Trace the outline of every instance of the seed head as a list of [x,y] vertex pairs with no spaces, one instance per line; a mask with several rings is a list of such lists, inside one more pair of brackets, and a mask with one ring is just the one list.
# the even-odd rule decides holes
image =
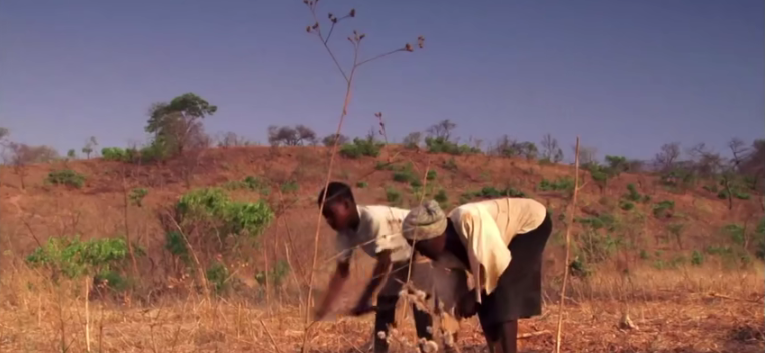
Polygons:
[[352,8],[349,13],[348,16],[353,17],[355,17],[356,12],[355,9]]
[[312,29],[310,25],[306,27],[306,32],[309,33],[313,30]]
[[413,52],[413,48],[411,44],[407,43],[406,42],[405,49],[405,50],[409,52]]
[[417,40],[418,44],[418,46],[421,50],[424,46],[424,44],[425,38],[423,36],[419,36]]

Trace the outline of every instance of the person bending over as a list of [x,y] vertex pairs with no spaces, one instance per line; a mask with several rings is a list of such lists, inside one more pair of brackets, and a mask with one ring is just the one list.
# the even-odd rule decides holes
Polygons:
[[417,252],[433,260],[435,266],[466,271],[472,274],[474,289],[460,299],[456,309],[458,318],[469,317],[477,313],[490,353],[517,353],[517,320],[541,315],[541,270],[544,250],[552,229],[552,221],[544,205],[534,200],[525,198],[502,198],[464,204],[456,208],[447,215],[442,211],[437,202],[431,200],[411,210],[404,221],[404,236]]
[[[329,226],[337,232],[336,243],[339,254],[335,271],[330,280],[326,294],[315,312],[315,317],[318,321],[326,315],[341,290],[349,275],[350,260],[354,249],[359,246],[366,254],[377,259],[371,278],[356,305],[351,311],[351,315],[357,316],[376,310],[374,329],[374,353],[388,353],[388,339],[389,326],[395,325],[395,309],[399,294],[408,278],[410,259],[414,253],[402,234],[402,222],[410,210],[379,205],[357,205],[350,187],[346,184],[339,182],[329,182],[325,200],[323,188],[320,192],[318,199],[319,206],[324,203],[322,214]],[[411,281],[415,288],[421,289],[432,288],[432,279],[433,268],[429,262],[423,262],[415,258],[411,261],[412,265]],[[418,339],[433,340],[431,329],[433,323],[432,316],[413,305],[414,317]],[[370,299],[381,286],[377,299],[376,309],[372,309]]]

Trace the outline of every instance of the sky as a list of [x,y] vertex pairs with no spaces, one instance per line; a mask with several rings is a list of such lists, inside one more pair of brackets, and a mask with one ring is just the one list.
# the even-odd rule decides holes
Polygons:
[[[346,38],[355,29],[366,34],[359,55],[366,58],[414,43],[419,35],[426,37],[425,49],[400,53],[360,66],[354,79],[352,100],[342,133],[360,137],[376,124],[374,112],[382,112],[390,139],[399,140],[411,131],[420,131],[445,118],[457,123],[456,133],[465,141],[471,137],[490,142],[503,135],[538,143],[547,132],[559,139],[568,155],[577,135],[584,146],[597,148],[600,156],[608,154],[650,159],[663,143],[677,141],[688,147],[701,141],[721,150],[732,136],[748,141],[765,137],[765,3],[761,0],[611,0],[417,1],[321,0],[318,18],[324,20],[328,11],[340,16],[355,7],[357,17],[340,23],[329,42],[342,65],[349,69],[354,55]],[[231,131],[264,144],[268,125],[305,124],[322,136],[335,131],[344,98],[345,83],[318,39],[304,29],[315,21],[301,0],[165,0],[161,1],[5,0],[0,3],[0,126],[10,128],[12,140],[33,144],[48,144],[62,151],[81,148],[89,136],[96,136],[101,147],[145,142],[149,138],[144,131],[149,105],[191,91],[218,106],[218,113],[204,120],[208,132],[215,134]]]

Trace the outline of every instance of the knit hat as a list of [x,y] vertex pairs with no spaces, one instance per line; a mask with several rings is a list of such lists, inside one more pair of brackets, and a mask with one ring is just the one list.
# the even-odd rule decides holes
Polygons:
[[403,236],[409,240],[425,240],[434,238],[443,234],[447,226],[447,218],[437,202],[433,200],[429,200],[421,205],[411,209],[403,222]]

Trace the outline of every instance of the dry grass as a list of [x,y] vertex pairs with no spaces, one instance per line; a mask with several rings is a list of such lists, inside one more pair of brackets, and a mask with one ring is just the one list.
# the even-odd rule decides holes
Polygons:
[[[259,304],[240,298],[219,299],[209,302],[201,298],[166,299],[149,307],[91,300],[87,318],[82,282],[68,282],[56,287],[38,273],[24,268],[6,269],[0,283],[0,350],[10,352],[86,352],[86,321],[90,322],[91,352],[294,352],[301,347],[303,334],[301,312],[296,307]],[[564,320],[563,352],[761,352],[765,347],[763,339],[763,273],[752,269],[728,274],[708,268],[693,268],[686,271],[639,270],[633,273],[631,290],[621,275],[597,274],[586,281],[573,281]],[[311,325],[310,352],[363,352],[371,340],[371,317],[357,319],[342,317],[332,322],[318,322]],[[547,305],[541,317],[522,321],[521,335],[542,331],[521,341],[522,351],[552,351],[554,344],[553,334],[557,321],[553,305]],[[481,352],[483,341],[477,322],[471,320],[463,323],[458,343],[463,352]],[[399,330],[403,334],[396,340],[408,340],[409,345],[396,341],[393,346],[403,352],[414,342],[414,330],[408,318]],[[632,329],[619,328],[626,312],[636,327]]]
[[[0,203],[2,222],[0,266],[0,352],[86,352],[86,322],[90,324],[91,352],[293,352],[302,346],[305,306],[299,307],[298,288],[289,287],[270,296],[270,303],[256,298],[257,283],[227,298],[207,302],[200,296],[163,295],[149,304],[139,303],[140,293],[129,303],[91,300],[86,320],[83,280],[58,287],[20,261],[40,242],[52,236],[80,234],[85,238],[119,235],[125,225],[121,173],[127,173],[128,186],[149,188],[143,209],[133,208],[128,218],[137,241],[149,250],[148,259],[139,260],[140,282],[149,288],[167,286],[169,273],[162,250],[163,233],[156,220],[156,211],[172,203],[186,189],[169,166],[128,166],[93,160],[68,164],[89,178],[84,189],[68,190],[41,184],[51,165],[30,166],[26,190],[20,190],[17,176],[4,167],[0,175]],[[631,213],[599,202],[604,198],[613,201],[625,192],[625,184],[651,179],[647,176],[626,174],[609,184],[604,196],[590,183],[582,189],[576,214],[611,213],[620,220],[625,237],[635,237],[634,248],[624,249],[612,261],[600,265],[589,279],[572,278],[566,297],[562,352],[763,352],[763,282],[762,263],[748,269],[734,268],[709,255],[702,266],[683,266],[670,270],[655,270],[649,261],[637,260],[635,253],[642,248],[651,254],[660,249],[667,257],[704,248],[722,240],[716,230],[729,223],[744,223],[759,208],[755,201],[740,201],[731,212],[724,203],[697,190],[681,195],[640,187],[655,200],[674,199],[679,220],[686,224],[683,250],[671,244],[654,244],[655,235],[665,233],[668,221],[650,216],[650,204],[640,205]],[[209,187],[250,175],[269,177],[279,174],[295,175],[300,185],[296,200],[262,236],[270,262],[285,258],[287,244],[292,268],[290,286],[306,279],[299,267],[310,268],[315,221],[315,193],[323,186],[326,169],[322,165],[325,148],[280,149],[279,155],[270,156],[267,147],[205,151],[204,166],[193,179],[192,187]],[[393,184],[390,171],[375,171],[375,162],[395,158],[412,162],[419,171],[432,164],[438,173],[437,186],[446,189],[453,204],[463,192],[489,185],[500,187],[509,185],[528,192],[561,215],[568,201],[559,195],[533,192],[542,178],[551,179],[572,173],[568,166],[538,166],[528,161],[478,157],[456,158],[458,170],[442,168],[450,156],[422,155],[389,147],[376,159],[338,160],[336,168],[347,182],[366,181],[370,187],[355,190],[359,202],[386,204],[385,187]],[[548,245],[545,267],[545,315],[521,323],[522,333],[549,332],[521,340],[524,351],[553,351],[556,315],[553,305],[558,301],[564,264],[561,248],[553,239]],[[311,325],[309,352],[361,352],[372,339],[371,317],[357,319],[346,318]],[[316,284],[321,289],[332,266],[332,233],[323,226]],[[458,342],[463,352],[481,352],[483,340],[474,320],[465,322]],[[358,297],[360,286],[370,273],[369,261],[354,261],[346,308]],[[415,338],[410,318],[403,318],[401,331],[411,344]],[[259,267],[264,257],[254,253],[252,267],[242,271],[242,279],[252,278],[252,269]],[[619,329],[619,324],[626,312],[638,329]],[[236,192],[234,198],[249,199],[254,195]],[[575,224],[571,233],[575,239],[582,231]],[[556,222],[555,231],[565,231],[564,222]],[[405,352],[407,345],[396,342],[394,346]],[[631,218],[641,213],[648,216],[640,220]]]

